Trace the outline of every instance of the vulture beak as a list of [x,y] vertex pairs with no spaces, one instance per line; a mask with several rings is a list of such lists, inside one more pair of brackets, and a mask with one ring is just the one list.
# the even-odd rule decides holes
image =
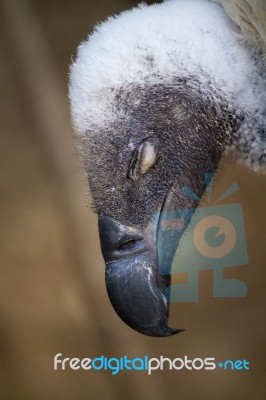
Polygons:
[[[158,238],[157,230],[160,223],[160,213],[157,220],[149,224],[147,228],[142,231],[119,223],[110,217],[105,215],[99,216],[99,231],[102,251],[106,264],[106,285],[108,294],[111,302],[116,312],[125,323],[138,332],[146,335],[160,337],[170,336],[180,332],[184,329],[175,329],[168,327],[168,319],[169,305],[163,293],[164,289],[170,285],[170,273],[164,269],[163,274],[159,274],[157,246],[156,242]],[[172,253],[175,254],[176,247]]]

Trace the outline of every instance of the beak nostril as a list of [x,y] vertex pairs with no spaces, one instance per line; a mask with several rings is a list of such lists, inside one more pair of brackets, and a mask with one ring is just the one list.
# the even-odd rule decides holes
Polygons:
[[131,239],[121,244],[118,248],[119,251],[127,251],[133,249],[137,243],[138,243],[142,240],[138,239]]
[[141,230],[126,226],[118,222],[112,218],[107,216],[99,216],[99,229],[101,245],[102,252],[106,263],[109,263],[113,261],[116,261],[120,258],[129,257],[146,250],[146,241],[144,240],[143,233]]

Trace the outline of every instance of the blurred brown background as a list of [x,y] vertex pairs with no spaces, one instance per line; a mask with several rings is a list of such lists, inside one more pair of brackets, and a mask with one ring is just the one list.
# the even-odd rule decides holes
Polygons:
[[[0,8],[0,95],[0,130],[0,224],[1,228],[0,249],[0,398],[4,400],[91,399],[141,399],[150,400],[179,398],[185,400],[196,399],[264,399],[266,394],[265,364],[266,302],[265,280],[266,176],[250,172],[247,168],[228,162],[218,172],[215,188],[214,200],[236,181],[241,189],[223,203],[240,202],[244,213],[249,255],[249,266],[227,269],[224,275],[244,280],[248,286],[248,297],[244,299],[213,299],[212,294],[212,277],[210,272],[200,272],[200,302],[172,304],[170,325],[187,328],[186,332],[170,338],[160,339],[145,337],[131,330],[117,317],[108,300],[104,284],[104,266],[99,247],[96,216],[91,212],[83,193],[83,186],[73,149],[67,99],[68,66],[79,42],[85,38],[95,24],[107,16],[137,4],[129,0],[98,1],[84,0],[2,0]],[[66,357],[93,357],[103,355],[110,357],[141,357],[145,355],[152,357],[214,357],[218,360],[245,358],[251,362],[251,371],[158,371],[149,377],[145,372],[124,371],[113,377],[109,371],[53,371],[53,357],[59,351]]]

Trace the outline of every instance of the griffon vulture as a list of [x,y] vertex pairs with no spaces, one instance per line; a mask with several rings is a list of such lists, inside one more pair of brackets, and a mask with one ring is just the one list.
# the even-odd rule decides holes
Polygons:
[[[154,336],[169,336],[181,330],[168,327],[168,304],[163,292],[170,283],[170,276],[159,273],[158,250],[159,233],[162,212],[180,209],[195,209],[206,188],[205,173],[215,173],[222,154],[234,151],[238,158],[255,170],[265,168],[265,98],[265,1],[225,0],[218,1],[198,0],[169,0],[162,3],[149,6],[142,4],[138,7],[111,18],[96,27],[95,31],[79,46],[76,58],[71,66],[69,94],[73,124],[79,142],[78,149],[82,155],[96,211],[98,215],[101,246],[106,265],[106,282],[108,294],[116,312],[132,328],[144,334]],[[167,263],[170,264],[179,242],[177,239],[167,255]],[[197,196],[187,197],[181,189],[185,186],[190,187]],[[187,214],[185,218],[185,228],[189,223],[191,215]]]

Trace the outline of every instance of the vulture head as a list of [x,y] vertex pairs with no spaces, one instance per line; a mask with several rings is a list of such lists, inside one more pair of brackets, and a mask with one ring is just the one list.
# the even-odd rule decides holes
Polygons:
[[[106,286],[111,303],[118,314],[129,326],[141,333],[152,336],[169,336],[182,331],[168,327],[168,302],[163,292],[170,284],[171,264],[181,237],[206,188],[206,175],[214,174],[223,154],[231,151],[255,169],[265,165],[265,70],[260,49],[251,49],[240,41],[235,33],[240,29],[226,16],[222,7],[207,0],[170,1],[150,6],[142,5],[98,25],[92,35],[79,46],[77,56],[71,67],[69,93],[74,129],[78,138],[78,149],[82,155],[95,209],[98,215],[101,246],[106,265]],[[162,234],[163,213],[183,209],[183,229],[175,232],[170,243],[166,243]],[[184,191],[183,187],[189,187],[194,195],[189,197]]]

